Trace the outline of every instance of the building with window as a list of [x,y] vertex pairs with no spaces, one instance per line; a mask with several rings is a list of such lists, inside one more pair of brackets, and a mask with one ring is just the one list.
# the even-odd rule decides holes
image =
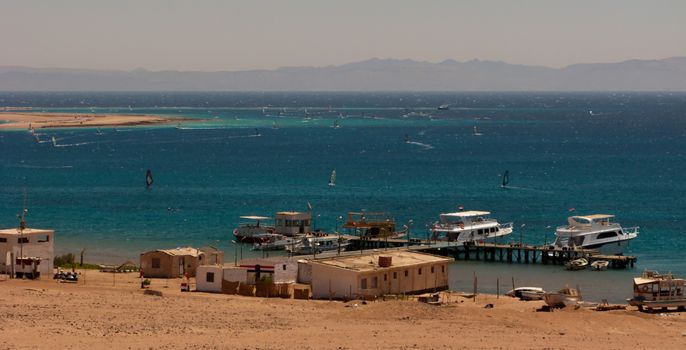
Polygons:
[[192,247],[185,247],[165,250],[154,250],[143,253],[140,257],[140,264],[144,277],[159,278],[173,278],[186,276],[194,277],[198,266],[206,264],[223,264],[223,252],[213,247],[194,248]]
[[412,294],[448,289],[449,266],[453,259],[444,257],[401,250],[396,251],[380,252],[363,255],[350,255],[310,260],[312,294],[313,298],[328,299],[360,298],[377,297],[386,294]]
[[10,274],[19,277],[27,276],[31,278],[43,275],[52,276],[53,270],[54,248],[54,230],[27,228],[12,228],[0,230],[0,273]]
[[265,280],[275,283],[295,283],[298,275],[298,262],[296,258],[280,257],[275,257],[271,258],[251,258],[242,260],[238,266],[231,264],[219,264],[198,266],[196,280],[196,290],[200,291],[215,292],[222,292],[222,282],[229,282],[233,283],[238,282],[242,284],[256,284],[258,281]]

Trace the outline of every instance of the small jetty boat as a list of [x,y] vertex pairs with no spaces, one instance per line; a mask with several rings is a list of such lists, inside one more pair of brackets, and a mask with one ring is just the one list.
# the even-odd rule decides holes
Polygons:
[[508,235],[513,232],[512,222],[501,224],[495,219],[488,217],[491,213],[487,211],[459,211],[461,212],[446,213],[440,214],[438,222],[434,223],[431,227],[431,239],[436,240],[454,242],[464,244],[465,242],[492,241],[499,237]]
[[580,300],[581,296],[577,289],[571,288],[565,288],[560,290],[556,293],[545,293],[544,296],[545,303],[550,307],[557,308],[561,308],[572,305],[576,304]]
[[505,295],[518,298],[521,300],[529,301],[532,300],[543,300],[544,296],[546,292],[542,288],[538,287],[519,287],[512,290],[508,291]]
[[297,243],[286,247],[286,250],[295,255],[317,254],[328,251],[338,251],[336,250],[344,251],[349,244],[347,240],[341,237],[332,235],[328,235],[324,236],[308,236],[304,237]]
[[630,241],[638,236],[638,227],[624,228],[618,223],[610,222],[614,215],[599,214],[580,216],[568,217],[568,226],[562,226],[557,228],[555,233],[556,239],[552,246],[565,249],[581,248],[586,249],[598,249],[601,254],[612,255],[621,255],[624,249]]
[[590,265],[591,269],[594,270],[598,271],[605,270],[608,268],[609,262],[610,261],[604,260],[599,260],[592,262]]
[[474,126],[473,129],[473,135],[476,136],[482,136],[483,134],[478,130],[477,126]]
[[450,109],[450,105],[448,104],[440,104],[442,105],[438,106],[437,110],[448,110]]
[[686,280],[680,278],[676,278],[670,274],[662,275],[655,271],[644,271],[640,277],[634,278],[633,289],[634,293],[632,298],[627,300],[630,306],[637,306],[640,311],[658,309],[665,311],[669,308],[675,308],[679,311],[684,311],[686,308]]
[[574,271],[581,270],[585,269],[588,265],[588,260],[584,258],[580,258],[578,259],[572,260],[565,263],[565,269],[568,270]]
[[288,237],[280,234],[272,233],[266,233],[262,234],[258,234],[254,236],[256,240],[260,240],[253,244],[253,250],[268,251],[285,250],[289,246],[293,245],[299,242],[301,238],[295,237]]
[[262,216],[241,216],[240,218],[244,220],[248,220],[248,222],[240,223],[238,228],[234,229],[233,233],[239,243],[261,243],[266,241],[268,237],[264,234],[274,234],[274,227],[270,225],[266,225],[262,222],[272,219],[271,218]]

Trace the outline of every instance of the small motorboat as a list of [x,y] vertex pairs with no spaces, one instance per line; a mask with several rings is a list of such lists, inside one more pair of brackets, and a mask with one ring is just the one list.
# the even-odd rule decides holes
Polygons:
[[599,260],[592,262],[590,265],[591,269],[594,270],[598,271],[605,270],[607,269],[609,265],[609,261],[605,260]]
[[505,295],[518,298],[522,300],[542,300],[545,292],[542,288],[538,287],[518,287],[507,292]]
[[545,303],[550,307],[557,308],[562,308],[567,306],[576,304],[580,300],[581,296],[577,289],[571,288],[565,288],[555,293],[545,293],[544,296]]
[[580,258],[578,259],[572,260],[566,263],[565,264],[565,269],[574,271],[579,270],[585,269],[588,265],[588,260],[584,258]]

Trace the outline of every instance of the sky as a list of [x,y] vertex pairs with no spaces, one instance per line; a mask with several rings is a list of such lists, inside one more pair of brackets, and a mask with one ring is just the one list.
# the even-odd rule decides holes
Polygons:
[[686,55],[686,0],[636,1],[632,0],[574,1],[540,0],[419,1],[393,0],[342,1],[314,0],[183,1],[175,0],[43,0],[0,0],[0,66],[17,66],[129,70],[140,68],[159,70],[227,71],[277,68],[284,66],[317,66],[338,65],[376,57],[438,62],[447,59],[462,61],[474,59],[501,61],[518,64],[560,67],[576,63],[614,62],[630,59],[656,59]]

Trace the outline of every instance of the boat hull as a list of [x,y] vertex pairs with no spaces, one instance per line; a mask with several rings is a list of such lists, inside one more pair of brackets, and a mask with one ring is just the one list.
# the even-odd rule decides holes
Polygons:
[[263,243],[267,241],[267,239],[262,237],[249,235],[243,235],[234,231],[234,235],[236,238],[237,242],[242,243],[252,244],[259,243]]

